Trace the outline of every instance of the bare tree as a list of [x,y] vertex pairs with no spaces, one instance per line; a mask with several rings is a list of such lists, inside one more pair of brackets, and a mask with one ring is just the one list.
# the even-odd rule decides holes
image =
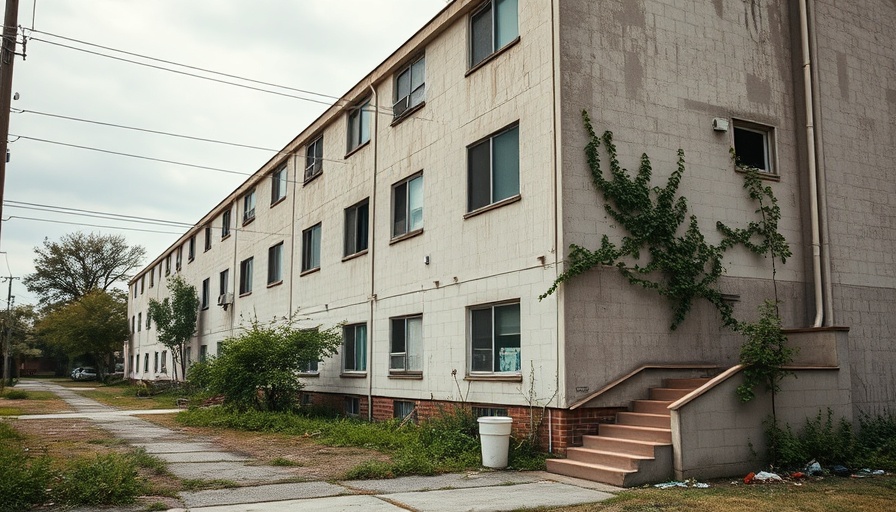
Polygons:
[[45,238],[42,247],[35,247],[35,273],[27,275],[23,280],[29,291],[38,295],[43,306],[71,303],[95,289],[106,291],[116,282],[125,281],[130,277],[130,272],[140,265],[145,255],[145,249],[140,245],[129,246],[124,236],[77,232],[65,235],[56,243]]

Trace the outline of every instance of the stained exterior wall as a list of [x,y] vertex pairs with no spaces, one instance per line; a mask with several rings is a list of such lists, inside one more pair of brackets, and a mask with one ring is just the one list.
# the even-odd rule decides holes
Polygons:
[[820,126],[823,134],[823,163],[827,181],[835,324],[850,326],[850,342],[853,400],[856,411],[872,413],[891,407],[896,400],[896,376],[892,370],[896,363],[896,262],[894,255],[896,245],[896,168],[893,157],[896,141],[896,43],[891,28],[896,25],[896,3],[884,0],[863,0],[855,2],[816,0],[817,58],[821,112]]
[[[714,132],[713,118],[741,119],[774,127],[778,181],[769,181],[782,209],[780,228],[795,254],[777,271],[786,326],[806,325],[804,222],[801,203],[805,202],[795,114],[799,99],[794,90],[792,14],[786,2],[736,0],[707,3],[682,2],[560,2],[561,134],[563,244],[597,248],[604,233],[617,243],[623,235],[605,215],[602,197],[593,188],[583,149],[587,142],[580,111],[587,108],[597,131],[612,130],[622,166],[636,172],[641,153],[648,153],[653,163],[653,184],[663,184],[675,167],[679,147],[685,151],[686,170],[678,193],[686,198],[709,243],[719,242],[716,220],[738,228],[754,218],[755,204],[749,201],[729,154],[734,132]],[[697,303],[686,322],[671,333],[669,306],[657,294],[631,286],[612,269],[591,270],[562,291],[565,313],[566,393],[571,401],[642,365],[662,362],[734,364],[740,339],[720,327],[718,314],[705,303]],[[756,305],[772,295],[770,262],[739,249],[725,253],[721,291],[741,296],[735,311],[739,318],[754,318]]]

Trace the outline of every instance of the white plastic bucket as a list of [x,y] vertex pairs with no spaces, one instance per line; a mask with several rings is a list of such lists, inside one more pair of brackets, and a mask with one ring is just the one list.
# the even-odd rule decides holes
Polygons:
[[485,467],[501,469],[507,467],[508,463],[509,442],[510,438],[512,422],[512,418],[500,416],[490,416],[478,418],[483,465]]

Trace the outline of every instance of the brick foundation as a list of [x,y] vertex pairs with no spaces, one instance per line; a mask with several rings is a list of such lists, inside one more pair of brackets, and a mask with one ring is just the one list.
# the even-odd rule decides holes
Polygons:
[[[550,447],[553,453],[565,454],[567,447],[582,446],[582,436],[596,434],[600,423],[614,423],[616,412],[627,410],[623,408],[597,408],[570,410],[550,408],[543,411],[540,407],[531,408],[524,406],[470,403],[464,406],[472,408],[481,408],[504,409],[509,417],[513,419],[512,428],[513,436],[519,438],[528,436],[534,425],[538,432],[539,447],[546,450]],[[394,403],[397,401],[413,403],[417,422],[430,419],[461,405],[456,402],[432,400],[414,400],[374,396],[373,401],[373,421],[385,421],[394,418]],[[347,397],[358,399],[359,405],[358,417],[368,418],[368,405],[366,396],[310,392],[304,392],[305,403],[332,408],[340,412],[345,412]],[[550,417],[550,429],[548,425],[548,417]],[[542,421],[542,412],[545,417]]]

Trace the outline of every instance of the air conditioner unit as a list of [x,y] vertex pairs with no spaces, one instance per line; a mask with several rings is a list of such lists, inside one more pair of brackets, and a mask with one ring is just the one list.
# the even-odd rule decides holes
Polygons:
[[219,295],[217,304],[220,306],[226,306],[232,303],[233,301],[233,294],[231,293],[227,293]]

